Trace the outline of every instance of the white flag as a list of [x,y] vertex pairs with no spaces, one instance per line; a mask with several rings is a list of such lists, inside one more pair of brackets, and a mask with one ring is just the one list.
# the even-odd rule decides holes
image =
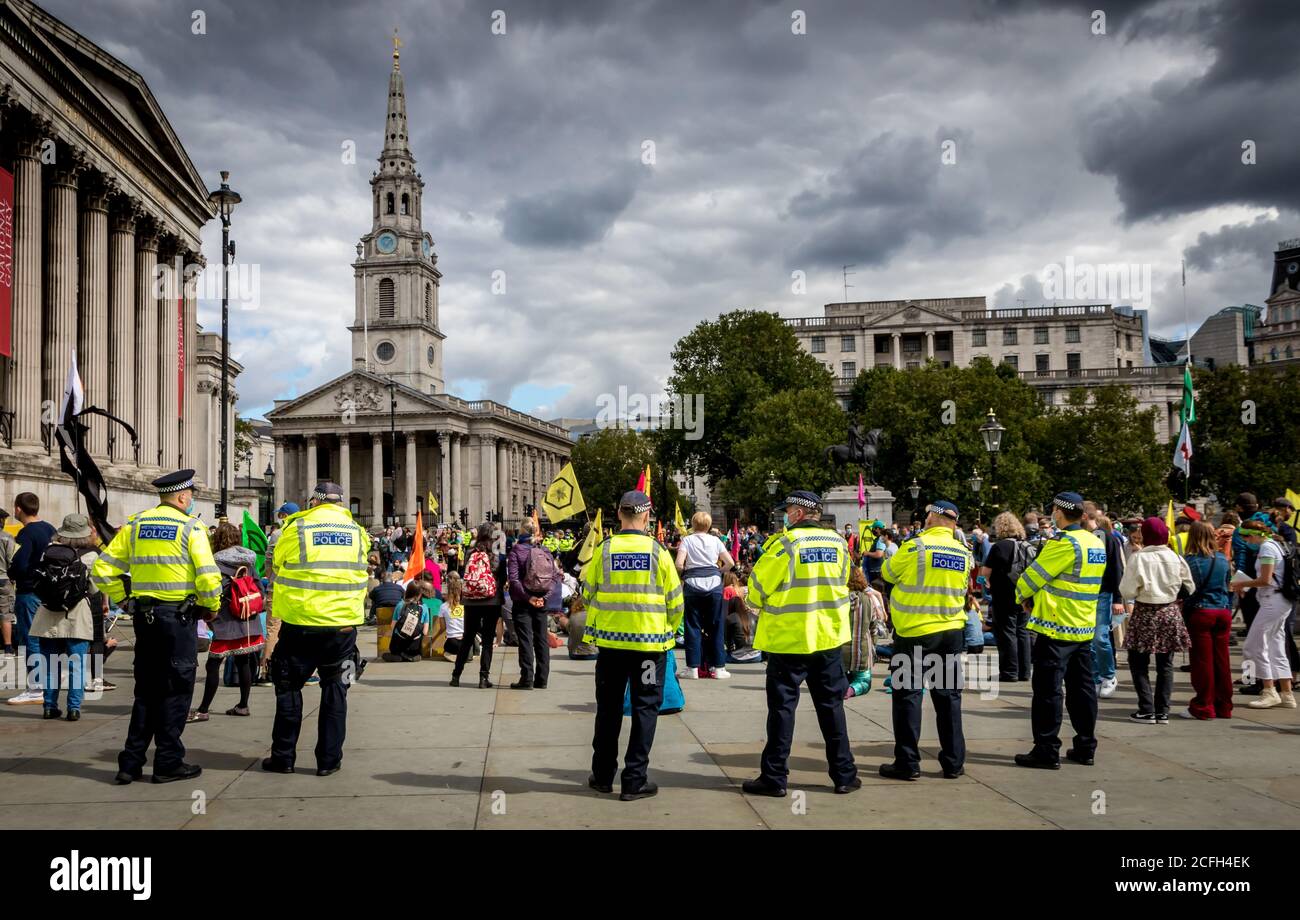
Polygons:
[[62,399],[58,424],[67,424],[70,418],[69,409],[71,409],[71,415],[76,415],[82,411],[84,404],[84,393],[77,366],[76,351],[73,347],[71,363]]
[[1190,426],[1184,423],[1174,454],[1173,465],[1182,471],[1185,476],[1190,477],[1190,462],[1193,455],[1193,449],[1190,434]]

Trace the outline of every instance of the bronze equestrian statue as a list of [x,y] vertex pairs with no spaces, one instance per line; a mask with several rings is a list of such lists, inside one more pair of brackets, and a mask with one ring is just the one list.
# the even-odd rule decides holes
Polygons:
[[851,422],[848,429],[847,444],[830,445],[826,449],[826,456],[829,463],[836,468],[850,464],[866,467],[869,481],[874,484],[874,468],[883,434],[882,429],[870,429],[863,438],[857,422]]

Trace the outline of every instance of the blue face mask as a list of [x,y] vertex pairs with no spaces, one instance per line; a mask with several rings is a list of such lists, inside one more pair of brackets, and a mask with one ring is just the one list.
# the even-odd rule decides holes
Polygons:
[[790,522],[788,513],[783,513],[783,528],[788,529],[790,525]]
[[192,515],[194,511],[195,506],[195,502],[192,497],[185,510],[185,514]]

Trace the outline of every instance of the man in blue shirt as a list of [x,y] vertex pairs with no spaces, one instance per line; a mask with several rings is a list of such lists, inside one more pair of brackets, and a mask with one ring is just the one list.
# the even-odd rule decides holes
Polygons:
[[9,569],[10,577],[15,583],[15,643],[26,646],[27,689],[6,702],[16,705],[29,705],[42,704],[44,699],[35,670],[39,661],[39,639],[29,633],[39,604],[31,574],[32,567],[39,561],[55,534],[55,527],[39,519],[39,499],[34,493],[24,492],[15,496],[15,516],[24,525],[15,539],[17,549]]

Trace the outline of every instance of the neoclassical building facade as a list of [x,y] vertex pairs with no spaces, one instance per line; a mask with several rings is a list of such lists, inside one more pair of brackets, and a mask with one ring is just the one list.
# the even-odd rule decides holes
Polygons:
[[210,518],[218,473],[206,395],[201,404],[196,279],[205,263],[200,251],[200,230],[212,216],[208,191],[175,132],[140,75],[28,0],[0,0],[0,168],[13,176],[9,219],[12,316],[11,354],[0,357],[0,496],[7,505],[16,491],[34,491],[43,499],[43,516],[53,520],[76,508],[75,488],[61,471],[53,431],[74,348],[87,402],[131,423],[139,438],[138,451],[122,429],[101,418],[89,418],[88,446],[110,488],[110,517],[118,524],[127,514],[153,504],[156,498],[148,483],[159,471],[194,466],[201,483],[197,504]]
[[497,515],[508,524],[520,521],[568,459],[571,444],[568,430],[489,400],[467,401],[445,393],[439,295],[441,275],[432,239],[423,229],[421,201],[424,186],[409,145],[404,84],[396,48],[389,78],[385,132],[378,168],[372,176],[372,228],[357,244],[354,321],[351,325],[353,370],[292,400],[279,400],[267,415],[275,445],[275,502],[303,502],[318,479],[338,481],[356,518],[372,526],[393,521],[412,524],[417,509],[425,510],[429,493],[438,501],[437,520],[453,520],[463,510],[471,525]]

